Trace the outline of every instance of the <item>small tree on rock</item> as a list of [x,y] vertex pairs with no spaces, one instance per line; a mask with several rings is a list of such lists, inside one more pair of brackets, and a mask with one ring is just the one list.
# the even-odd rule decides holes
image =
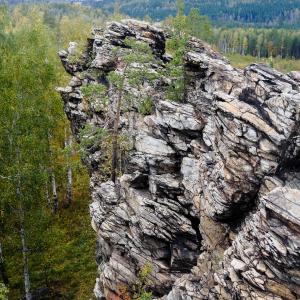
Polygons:
[[115,54],[117,61],[117,69],[107,76],[112,88],[116,91],[116,97],[114,119],[112,133],[112,153],[111,176],[111,180],[115,182],[118,170],[119,152],[119,145],[118,141],[119,137],[120,116],[122,108],[124,109],[128,109],[133,106],[137,105],[137,109],[146,114],[151,113],[152,103],[151,98],[143,93],[141,91],[145,84],[153,84],[154,80],[159,77],[159,73],[153,69],[153,65],[158,63],[155,58],[149,45],[143,42],[137,41],[127,38],[124,42],[125,48],[120,48],[116,49]]

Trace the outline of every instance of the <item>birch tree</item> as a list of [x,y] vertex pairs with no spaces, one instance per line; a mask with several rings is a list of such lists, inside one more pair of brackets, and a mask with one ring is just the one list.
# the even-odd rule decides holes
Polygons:
[[22,27],[15,31],[11,30],[9,22],[0,29],[1,38],[0,43],[0,99],[0,130],[1,134],[0,145],[0,165],[1,207],[5,216],[4,220],[14,219],[14,227],[9,229],[18,232],[21,252],[23,259],[23,272],[24,292],[26,300],[32,300],[30,274],[30,261],[31,249],[35,248],[36,228],[40,226],[41,216],[39,212],[44,202],[46,181],[48,176],[46,171],[50,162],[48,152],[48,134],[53,126],[52,121],[49,117],[49,106],[46,102],[50,100],[48,92],[50,87],[54,89],[55,72],[53,65],[49,64],[49,42],[47,29],[41,24],[41,19],[36,10],[35,15],[35,24],[28,28]]
[[67,132],[67,130],[65,127],[65,140],[66,160],[66,181],[67,181],[66,185],[65,204],[67,208],[71,205],[73,196],[72,197],[73,181],[73,176],[72,165],[71,161],[73,152],[72,145],[72,137],[71,133]]

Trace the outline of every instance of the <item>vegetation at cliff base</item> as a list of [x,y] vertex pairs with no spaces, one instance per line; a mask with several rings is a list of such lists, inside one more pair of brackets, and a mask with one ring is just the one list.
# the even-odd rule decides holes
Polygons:
[[[80,22],[75,24],[67,15],[51,21],[45,7],[24,5],[10,10],[5,6],[1,6],[0,15],[0,99],[0,130],[1,134],[0,147],[0,188],[1,194],[0,213],[0,269],[2,279],[9,291],[8,299],[20,299],[25,293],[27,300],[38,294],[54,298],[59,296],[63,299],[91,299],[96,269],[93,251],[95,243],[94,235],[89,225],[88,208],[89,197],[87,172],[82,166],[72,140],[69,124],[64,115],[62,102],[55,88],[68,80],[57,57],[57,50],[71,39],[76,38],[80,41],[79,31],[83,30],[84,39],[87,34]],[[80,18],[84,18],[84,10]],[[87,27],[92,28],[91,22]]]

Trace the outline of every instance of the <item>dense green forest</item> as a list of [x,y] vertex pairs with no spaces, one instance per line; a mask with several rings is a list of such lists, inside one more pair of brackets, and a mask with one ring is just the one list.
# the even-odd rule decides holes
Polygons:
[[[64,115],[62,102],[55,88],[66,84],[70,78],[65,73],[57,55],[57,51],[68,47],[70,41],[76,41],[80,48],[84,46],[93,26],[102,26],[108,20],[122,18],[121,12],[141,17],[147,14],[154,19],[166,18],[160,25],[165,26],[173,38],[169,41],[167,46],[174,58],[168,69],[180,84],[182,76],[181,60],[186,40],[190,34],[212,43],[215,48],[221,50],[238,68],[255,61],[263,62],[284,71],[300,68],[299,61],[294,59],[300,57],[300,31],[291,29],[221,28],[213,28],[210,19],[206,16],[200,15],[198,9],[189,9],[197,3],[187,0],[185,8],[182,1],[178,1],[176,11],[173,1],[139,1],[132,10],[133,1],[112,7],[111,2],[103,1],[104,11],[84,6],[59,3],[25,4],[10,7],[0,5],[0,123],[0,189],[1,193],[0,210],[0,277],[7,287],[0,286],[0,299],[20,299],[26,292],[51,294],[52,299],[59,297],[63,299],[93,299],[92,291],[96,272],[96,265],[94,261],[95,238],[91,228],[88,213],[89,194],[87,170],[82,166],[76,143],[72,140],[69,124]],[[215,21],[220,17],[213,17],[219,5],[224,5],[224,22],[241,25],[247,18],[241,7],[253,6],[253,17],[248,20],[251,24],[262,22],[261,17],[256,11],[262,10],[267,1],[262,4],[254,1],[221,1],[213,2],[203,1],[201,9]],[[287,10],[282,18],[291,20],[290,26],[298,24],[298,9],[300,2],[281,1],[277,8],[268,9],[269,19],[278,20],[273,24],[279,27],[281,20],[274,17],[280,15],[279,10]],[[183,86],[176,83],[177,91],[170,91],[170,98],[176,98],[183,90]],[[146,105],[140,109],[146,115],[149,109]],[[108,15],[104,10],[111,11],[113,15]],[[237,17],[229,17],[235,11]],[[176,12],[177,17],[168,17]],[[272,25],[268,20],[265,24]]]
[[[281,27],[297,28],[300,24],[300,0],[265,0],[263,1],[253,0],[186,0],[186,5],[185,12],[188,13],[193,8],[198,8],[202,13],[210,18],[214,25],[223,27],[225,26],[246,27],[250,26],[257,27],[274,27],[283,28]],[[143,18],[148,15],[154,20],[162,20],[171,15],[176,15],[176,0],[168,0],[164,1],[158,0],[103,0],[99,1],[91,0],[85,0],[73,1],[69,0],[59,2],[78,2],[103,9],[107,13],[112,13],[116,4],[118,2],[122,13],[135,18]],[[19,0],[9,0],[9,3],[14,4],[24,2]],[[30,2],[57,2],[59,1],[51,1],[38,0]]]
[[9,287],[8,299],[19,299],[24,292],[28,292],[51,295],[50,300],[59,296],[63,299],[91,299],[96,269],[94,258],[95,239],[89,225],[88,210],[89,195],[87,171],[82,167],[75,144],[72,140],[68,122],[64,116],[62,102],[59,95],[55,90],[56,86],[64,85],[68,80],[57,56],[57,51],[68,46],[70,40],[85,41],[93,25],[104,21],[101,14],[88,9],[66,5],[60,7],[44,6],[26,6],[17,6],[11,11],[2,5],[0,13],[0,99],[0,130],[1,134],[0,145],[0,189],[1,193],[0,210],[1,225],[0,238],[0,274],[4,283]]
[[[300,25],[300,0],[295,0],[291,1],[287,0],[266,0],[262,1],[254,0],[187,0],[185,10],[187,14],[191,8],[198,8],[202,13],[210,18],[215,26],[236,26],[275,27],[296,27]],[[111,13],[116,2],[120,2],[121,11],[125,14],[134,17],[142,18],[147,15],[156,20],[161,20],[170,15],[176,15],[176,0],[169,0],[165,1],[157,0],[129,0],[111,1],[113,0],[93,1],[88,0],[83,2],[103,9]]]
[[235,53],[242,55],[249,55],[257,57],[276,57],[278,56],[282,58],[300,58],[300,30],[274,29],[239,28],[231,29],[218,28],[213,31],[212,41],[224,54]]
[[[258,58],[263,57],[300,58],[300,30],[298,29],[300,25],[300,1],[281,1],[277,3],[277,0],[260,2],[256,1],[204,1],[186,0],[184,10],[186,15],[193,17],[196,7],[201,15],[206,16],[205,22],[214,27],[209,36],[205,32],[205,37],[199,33],[204,27],[198,27],[197,33],[192,33],[198,37],[203,38],[210,43],[214,44],[217,48],[225,54],[237,53],[241,55],[250,55]],[[80,10],[89,12],[95,21],[100,14],[102,19],[107,18],[116,11],[122,14],[148,20],[162,20],[168,25],[172,15],[176,14],[176,5],[175,1],[157,1],[153,0],[149,1],[140,0],[132,1],[111,1],[104,0],[92,3],[84,1],[83,4],[89,4],[93,7],[101,8],[94,10],[82,4]],[[51,27],[60,19],[67,16],[70,18],[77,18],[78,5],[72,6],[62,3],[54,3],[42,4],[48,9],[42,9],[45,14],[45,23]],[[231,16],[231,12],[242,13],[250,10],[250,16],[258,16],[252,22],[248,22],[246,17],[236,16],[238,17]],[[273,20],[268,24],[258,20],[269,20]],[[281,19],[278,16],[282,17],[285,22],[275,21]],[[220,22],[215,18],[221,18]],[[234,21],[236,18],[240,22]],[[262,28],[267,26],[272,28]],[[44,1],[36,1],[39,3]]]
[[[212,44],[220,51],[226,55],[236,53],[244,56],[249,55],[260,58],[264,57],[268,58],[273,57],[300,59],[300,30],[285,29],[251,28],[226,28],[212,27],[210,19],[206,16],[200,15],[198,9],[192,8],[186,18],[185,30],[189,32],[192,35],[202,39]],[[169,28],[172,23],[173,17],[169,17],[164,20],[165,25]]]

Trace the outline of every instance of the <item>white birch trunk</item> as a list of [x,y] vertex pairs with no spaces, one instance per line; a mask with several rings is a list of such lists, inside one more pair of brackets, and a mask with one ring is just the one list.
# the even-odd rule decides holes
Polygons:
[[[52,195],[52,209],[53,213],[57,213],[58,209],[58,205],[59,203],[58,198],[56,180],[53,165],[52,165],[49,170],[51,179]],[[48,132],[49,150],[50,159],[52,159],[53,154],[52,153],[51,145],[50,144],[51,134],[49,133]]]
[[23,263],[23,272],[24,280],[25,296],[26,300],[31,300],[32,298],[31,292],[30,289],[30,281],[28,263],[28,250],[26,242],[25,230],[24,229],[23,224],[21,224],[20,232],[20,236],[22,245]]
[[[28,251],[24,226],[24,211],[22,203],[21,190],[21,181],[20,174],[18,174],[16,193],[17,198],[19,201],[19,212],[20,232],[19,230],[20,236],[22,249],[23,261],[23,278],[24,282],[25,296],[26,300],[31,300],[32,298],[30,287],[29,267],[28,266]],[[18,151],[17,153],[17,157],[19,155]]]
[[53,213],[57,213],[58,209],[58,201],[57,188],[55,176],[53,169],[51,171],[51,177],[52,189],[53,205]]
[[[69,206],[71,205],[72,201],[72,197],[73,177],[71,162],[70,163],[72,153],[68,154],[68,159],[67,174],[67,178],[66,197],[66,205]],[[72,138],[71,134],[67,140],[66,138],[65,146],[67,147],[71,147],[72,145]]]
[[49,183],[47,179],[45,190],[46,188],[45,194],[46,192],[46,199],[47,201],[48,207],[51,207],[51,198],[49,194]]

